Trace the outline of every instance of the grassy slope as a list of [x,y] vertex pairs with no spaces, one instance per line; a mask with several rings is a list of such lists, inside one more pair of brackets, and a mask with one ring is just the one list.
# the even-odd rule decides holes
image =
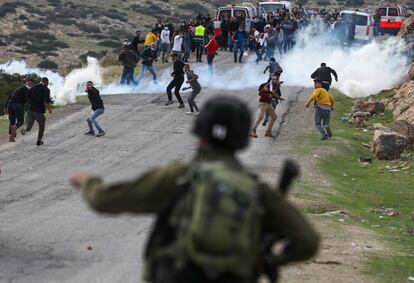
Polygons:
[[[362,143],[369,143],[372,138],[372,130],[364,131],[344,123],[341,119],[344,113],[349,112],[352,105],[352,100],[339,93],[334,91],[336,103],[335,113],[332,123],[332,127],[335,138],[326,142],[321,142],[316,131],[308,136],[303,137],[296,148],[301,151],[309,153],[310,144],[315,149],[314,145],[318,145],[319,149],[327,149],[327,154],[321,158],[320,166],[321,172],[328,180],[330,189],[319,189],[316,194],[314,187],[308,183],[300,183],[298,190],[299,197],[318,198],[321,193],[325,201],[320,207],[333,210],[338,209],[344,210],[350,217],[348,222],[359,225],[372,230],[374,234],[386,244],[386,250],[381,254],[369,254],[365,271],[375,277],[382,282],[405,282],[409,276],[414,276],[414,169],[413,156],[410,152],[403,158],[407,164],[411,164],[411,168],[391,173],[387,167],[401,166],[400,161],[376,161],[366,166],[362,166],[358,159],[362,156],[371,156],[370,150],[362,146]],[[375,118],[371,122],[380,122],[389,126],[392,122],[392,114],[388,112]],[[398,212],[399,216],[388,216],[385,212],[385,208],[395,208]]]

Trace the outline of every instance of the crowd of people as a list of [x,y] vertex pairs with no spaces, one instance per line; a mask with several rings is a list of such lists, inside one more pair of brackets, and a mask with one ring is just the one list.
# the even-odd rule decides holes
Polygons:
[[[249,35],[242,24],[236,24],[234,19],[223,18],[220,38],[216,39],[211,19],[199,16],[195,21],[183,22],[177,31],[172,24],[164,25],[159,21],[143,40],[139,31],[133,41],[125,41],[119,57],[124,66],[120,83],[138,87],[147,72],[151,73],[154,83],[158,84],[154,61],[160,57],[163,63],[173,62],[172,80],[166,88],[167,98],[166,106],[173,104],[172,89],[179,104],[178,109],[186,108],[179,92],[185,81],[191,91],[188,97],[189,113],[197,116],[192,130],[199,139],[199,146],[195,159],[189,164],[174,163],[154,169],[133,180],[108,186],[98,178],[82,172],[71,177],[72,184],[81,190],[87,202],[99,212],[116,213],[124,212],[157,214],[157,219],[145,253],[147,268],[146,278],[152,282],[256,282],[258,277],[266,268],[258,270],[258,263],[275,271],[266,271],[272,283],[277,281],[276,271],[278,267],[289,263],[308,259],[315,255],[319,246],[319,236],[300,213],[284,199],[283,194],[294,174],[285,170],[278,193],[244,169],[234,154],[247,146],[249,137],[255,139],[259,125],[267,126],[264,137],[275,138],[272,129],[277,119],[276,109],[278,104],[284,101],[281,90],[283,70],[274,57],[276,49],[280,55],[290,50],[295,44],[295,33],[308,24],[309,17],[301,7],[296,7],[291,14],[284,10],[265,18],[257,18]],[[236,97],[220,96],[207,101],[201,112],[195,100],[202,89],[198,75],[190,68],[189,59],[194,53],[196,62],[203,62],[203,56],[207,55],[208,73],[212,75],[214,58],[219,48],[233,52],[235,63],[242,63],[245,49],[255,50],[257,57],[256,61],[269,60],[263,72],[269,74],[269,78],[258,87],[259,113],[253,125],[247,105]],[[52,111],[47,77],[36,84],[29,78],[25,85],[15,90],[10,96],[5,107],[9,115],[10,142],[14,142],[19,128],[24,125],[25,105],[28,105],[25,127],[21,131],[22,135],[30,131],[35,120],[39,123],[38,146],[42,145],[46,110]],[[316,127],[324,140],[332,137],[330,117],[335,102],[329,92],[333,76],[338,82],[338,74],[323,62],[310,76],[314,81],[314,91],[305,106],[309,107],[314,102]],[[85,88],[92,110],[87,119],[88,130],[84,135],[100,137],[106,134],[96,119],[105,112],[104,102],[92,81],[88,81]],[[281,237],[287,242],[277,256],[270,251],[265,256],[259,252],[264,236],[271,236],[274,244]],[[134,79],[134,70],[141,61],[141,73]],[[336,15],[323,14],[326,24]]]

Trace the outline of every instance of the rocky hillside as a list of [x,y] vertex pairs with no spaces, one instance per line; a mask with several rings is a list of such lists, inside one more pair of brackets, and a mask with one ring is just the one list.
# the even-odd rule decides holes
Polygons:
[[[13,59],[23,59],[32,66],[39,65],[49,69],[58,69],[61,73],[65,73],[77,66],[84,60],[88,54],[98,57],[106,57],[107,63],[116,62],[113,51],[120,46],[121,39],[133,37],[135,30],[142,30],[144,35],[152,27],[159,17],[165,22],[176,23],[194,16],[199,12],[212,15],[217,7],[233,2],[244,2],[240,0],[236,1],[224,0],[203,0],[199,1],[183,0],[138,0],[133,1],[99,0],[84,1],[78,0],[43,0],[31,1],[1,0],[0,5],[0,63]],[[346,6],[372,10],[378,1],[368,0],[298,0],[298,2],[309,6],[331,8],[340,8]],[[411,0],[400,0],[408,2],[414,2]]]
[[410,70],[405,79],[405,82],[397,89],[395,94],[389,103],[389,107],[393,112],[394,116],[399,120],[405,120],[414,125],[414,15],[409,18],[404,25],[404,26],[399,35],[407,40],[407,41],[411,46],[410,50],[412,53],[411,55],[413,59]]

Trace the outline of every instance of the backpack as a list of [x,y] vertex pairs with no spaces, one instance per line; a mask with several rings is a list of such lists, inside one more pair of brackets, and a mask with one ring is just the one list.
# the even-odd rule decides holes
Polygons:
[[254,176],[248,173],[229,166],[220,161],[197,163],[194,169],[190,169],[190,187],[180,205],[177,205],[178,214],[176,218],[178,222],[177,239],[178,257],[197,266],[212,280],[216,279],[223,273],[250,279],[253,274],[259,250],[261,225],[260,223],[259,186]]

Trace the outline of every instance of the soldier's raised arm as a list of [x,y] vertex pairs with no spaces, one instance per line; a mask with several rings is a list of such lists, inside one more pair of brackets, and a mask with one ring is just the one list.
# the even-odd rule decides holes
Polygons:
[[108,185],[103,183],[101,178],[88,175],[84,173],[78,173],[71,178],[71,181],[74,186],[79,188],[88,204],[95,210],[99,212],[112,213],[132,212],[133,213],[158,213],[175,194],[177,188],[176,184],[179,177],[186,173],[188,167],[178,162],[173,163],[153,169],[136,178],[129,181],[116,183]]

